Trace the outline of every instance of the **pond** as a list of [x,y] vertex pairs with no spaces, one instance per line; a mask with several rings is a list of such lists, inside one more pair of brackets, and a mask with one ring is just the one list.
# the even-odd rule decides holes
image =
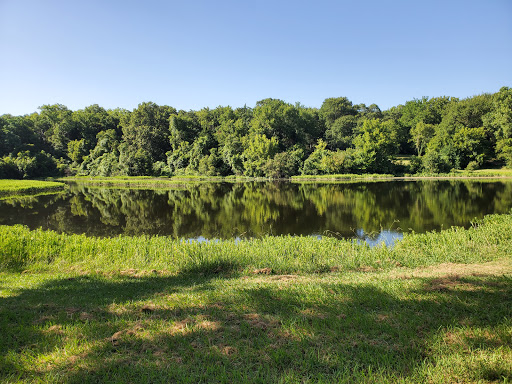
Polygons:
[[81,233],[94,236],[139,235],[164,235],[189,239],[215,239],[257,237],[267,235],[288,235],[331,236],[366,240],[372,245],[382,241],[390,243],[407,231],[423,232],[456,226],[469,226],[473,220],[491,213],[509,213],[512,207],[512,181],[438,180],[392,181],[330,183],[249,182],[239,183],[202,183],[177,185],[163,189],[139,189],[99,187],[83,183],[70,183],[68,191],[62,193],[28,197],[9,198],[0,201],[0,225],[24,224],[33,229],[40,227],[66,233]]

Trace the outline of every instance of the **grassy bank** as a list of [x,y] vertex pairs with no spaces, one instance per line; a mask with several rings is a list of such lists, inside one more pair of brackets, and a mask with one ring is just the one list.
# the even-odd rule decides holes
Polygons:
[[290,179],[293,181],[308,181],[312,180],[319,181],[345,180],[362,180],[385,179],[393,179],[397,176],[390,174],[334,174],[330,175],[306,175],[292,176]]
[[161,269],[172,273],[225,271],[248,272],[256,268],[268,268],[277,273],[302,273],[323,272],[331,270],[354,270],[360,268],[386,269],[398,264],[409,267],[415,267],[445,262],[467,263],[484,262],[507,256],[512,248],[512,214],[487,216],[469,229],[453,228],[436,233],[416,234],[407,233],[393,248],[383,247],[370,248],[367,244],[360,244],[352,240],[339,240],[332,238],[317,239],[310,237],[266,237],[241,241],[227,240],[208,242],[192,242],[160,236],[150,237],[146,236],[106,238],[87,237],[83,235],[69,235],[40,230],[31,231],[22,226],[0,226],[0,241],[2,252],[0,262],[0,268],[6,270],[60,270],[73,267],[91,271],[98,269],[109,271],[130,268],[146,270]]
[[497,179],[504,178],[512,178],[512,169],[504,169],[482,169],[470,171],[468,170],[454,170],[449,173],[429,173],[407,174],[403,176],[397,176],[390,174],[345,174],[323,175],[308,175],[292,176],[291,181],[324,181],[347,180],[358,180],[393,179],[397,180],[408,179],[414,179],[431,178],[435,179],[458,178],[493,178]]
[[[273,179],[265,178],[258,178],[239,176],[230,176],[226,177],[216,176],[191,176],[158,177],[144,176],[91,177],[89,176],[79,176],[60,178],[59,181],[71,181],[104,186],[145,187],[161,187],[172,186],[182,184],[190,184],[220,182],[268,181]],[[447,178],[512,178],[512,169],[482,169],[473,171],[455,170],[451,173],[441,174],[416,174],[401,176],[397,176],[390,174],[344,174],[322,175],[303,175],[293,176],[288,179],[294,182],[323,181],[349,180],[354,181],[375,180],[436,178],[444,179]]]
[[503,169],[491,169],[467,170],[454,170],[449,173],[441,173],[437,174],[433,173],[423,173],[411,175],[407,175],[406,177],[419,177],[442,178],[458,178],[456,177],[465,178],[512,178],[512,169],[501,168]]
[[0,179],[0,198],[7,196],[31,193],[37,193],[53,191],[58,191],[64,189],[65,185],[64,183],[48,181],[30,180],[20,180]]
[[59,178],[60,181],[70,181],[97,185],[106,186],[113,186],[138,187],[142,186],[153,187],[161,187],[185,184],[212,183],[225,182],[263,181],[270,180],[267,178],[257,178],[238,176],[229,176],[225,177],[219,176],[184,176],[162,177],[140,176],[127,176],[105,177],[96,176],[92,177],[88,176],[76,176],[72,177]]
[[187,243],[163,237],[123,237],[104,239],[29,230],[22,226],[0,227],[0,382],[120,383],[125,382],[225,382],[284,383],[307,382],[417,383],[508,382],[512,381],[512,214],[487,216],[468,230],[455,228],[436,233],[408,234],[392,248],[370,247],[350,241],[296,237],[270,237],[240,242]]

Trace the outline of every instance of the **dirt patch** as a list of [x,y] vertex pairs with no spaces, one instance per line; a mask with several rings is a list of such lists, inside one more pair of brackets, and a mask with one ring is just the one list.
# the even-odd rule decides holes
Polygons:
[[150,314],[154,312],[156,308],[154,305],[144,305],[140,310],[141,312],[146,314]]
[[387,323],[391,322],[390,316],[386,314],[378,314],[376,317],[376,321],[379,322],[387,322]]
[[452,332],[446,332],[443,338],[444,342],[448,345],[462,345],[464,344],[460,334]]
[[195,320],[192,318],[187,318],[176,322],[171,326],[170,331],[171,334],[182,333],[186,333],[190,332],[191,327],[195,324]]
[[54,326],[50,326],[48,329],[44,331],[44,333],[58,335],[63,335],[64,333],[64,332],[61,325],[52,325]]
[[442,277],[434,279],[426,284],[424,289],[428,292],[445,292],[451,290],[460,285],[460,277],[457,275],[452,275],[450,276]]
[[131,276],[137,274],[138,271],[135,269],[128,269],[126,270],[120,270],[119,273],[120,275],[125,276]]
[[256,329],[260,329],[265,330],[270,328],[274,328],[278,327],[279,323],[276,319],[266,317],[259,315],[261,314],[253,313],[243,315],[244,319],[248,322],[251,328]]
[[272,274],[272,269],[270,268],[262,268],[260,269],[256,269],[251,272],[254,274],[263,274],[268,275]]
[[73,355],[68,358],[68,362],[73,365],[75,365],[87,357],[88,356],[84,353],[77,355]]
[[316,308],[308,308],[301,311],[300,311],[303,316],[306,317],[313,318],[313,317],[321,319],[325,319],[329,316]]
[[214,303],[207,306],[210,310],[211,307],[211,309],[224,310],[225,308],[224,304],[219,302],[215,303]]
[[81,312],[79,316],[79,319],[83,321],[92,320],[94,319],[94,316],[92,314],[85,312]]
[[227,345],[222,345],[222,344],[218,346],[218,349],[221,354],[225,356],[231,356],[237,354],[238,351],[237,348]]
[[119,345],[120,340],[124,332],[125,331],[118,331],[111,336],[110,340],[113,346],[115,346]]
[[65,309],[65,310],[67,317],[72,318],[77,314],[83,311],[79,308],[73,307],[69,307]]
[[490,281],[472,281],[467,279],[474,276],[483,277],[494,276],[494,274],[470,274],[465,276],[453,275],[448,275],[436,278],[428,282],[424,286],[424,290],[428,292],[446,292],[454,290],[470,292],[468,291],[476,291],[490,289],[496,290],[497,289],[504,292],[506,288],[506,284]]
[[221,323],[217,321],[210,321],[207,320],[197,323],[197,327],[204,330],[213,331],[217,331],[221,329]]

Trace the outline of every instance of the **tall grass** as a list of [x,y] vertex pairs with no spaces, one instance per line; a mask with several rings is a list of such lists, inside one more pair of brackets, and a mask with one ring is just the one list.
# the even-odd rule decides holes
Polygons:
[[21,270],[25,269],[56,271],[67,268],[75,268],[88,271],[99,269],[109,271],[122,269],[163,270],[174,273],[183,272],[193,272],[202,273],[234,271],[247,273],[256,269],[264,268],[275,273],[323,272],[331,270],[356,270],[361,268],[384,269],[401,265],[409,267],[423,266],[446,262],[463,263],[485,262],[509,256],[512,248],[512,214],[487,216],[466,230],[456,227],[438,232],[422,234],[408,233],[392,247],[380,246],[371,248],[366,244],[351,240],[341,240],[330,238],[295,237],[291,236],[277,237],[270,236],[242,241],[228,240],[205,242],[188,241],[159,236],[121,236],[113,238],[101,238],[62,234],[51,231],[36,230],[32,231],[22,226],[0,226],[0,270]]

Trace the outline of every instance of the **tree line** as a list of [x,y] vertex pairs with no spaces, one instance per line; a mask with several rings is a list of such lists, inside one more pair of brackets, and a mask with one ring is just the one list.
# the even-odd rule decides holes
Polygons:
[[[235,175],[281,178],[302,174],[310,175],[350,173],[433,173],[448,172],[453,169],[475,169],[492,165],[512,166],[512,88],[502,87],[497,93],[479,95],[460,100],[453,97],[439,97],[415,99],[383,111],[376,105],[354,104],[345,97],[327,98],[319,109],[268,98],[257,102],[254,108],[246,107],[236,108],[220,106],[214,109],[204,108],[198,111],[185,111],[149,102],[141,103],[132,111],[121,109],[104,109],[96,104],[74,111],[61,104],[42,105],[36,113],[22,116],[0,115],[0,178],[31,178],[62,175],[89,175],[93,176],[138,175],[161,176],[188,175],[222,176]],[[399,155],[407,155],[410,160],[405,165],[396,160]]]

